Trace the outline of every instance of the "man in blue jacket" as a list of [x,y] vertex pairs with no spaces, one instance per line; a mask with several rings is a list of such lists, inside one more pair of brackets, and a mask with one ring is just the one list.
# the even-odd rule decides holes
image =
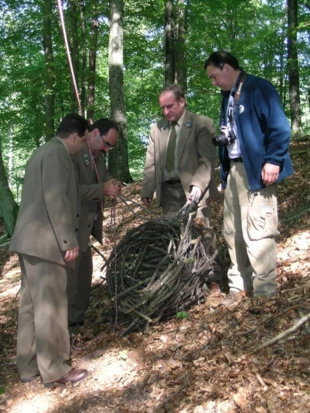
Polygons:
[[288,151],[290,136],[290,126],[282,108],[278,93],[269,82],[261,78],[247,74],[241,69],[236,58],[228,52],[219,51],[211,54],[205,63],[204,68],[213,85],[221,88],[223,97],[222,104],[219,136],[213,141],[219,148],[219,155],[221,166],[221,179],[223,190],[225,188],[223,234],[228,245],[231,261],[228,273],[230,292],[223,304],[229,306],[240,300],[243,292],[253,293],[255,297],[266,297],[274,295],[277,289],[275,268],[276,264],[276,240],[278,219],[277,212],[277,183],[294,173]]

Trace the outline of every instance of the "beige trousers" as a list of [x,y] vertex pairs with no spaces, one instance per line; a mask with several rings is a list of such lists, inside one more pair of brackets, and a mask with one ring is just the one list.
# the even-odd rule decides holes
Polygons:
[[275,238],[278,233],[277,228],[278,219],[277,212],[276,184],[270,186],[257,191],[249,191],[247,177],[244,164],[231,162],[231,166],[224,198],[224,211],[223,234],[227,243],[231,260],[231,265],[228,271],[229,286],[230,290],[254,292],[254,296],[266,296],[274,294],[277,288],[275,271],[276,261],[276,243]]
[[48,383],[56,380],[68,373],[72,368],[66,364],[70,357],[70,342],[67,322],[66,267],[26,255],[20,254],[19,257],[21,269],[21,281],[20,302],[17,337],[17,367],[20,378],[25,379],[40,373],[43,383]]

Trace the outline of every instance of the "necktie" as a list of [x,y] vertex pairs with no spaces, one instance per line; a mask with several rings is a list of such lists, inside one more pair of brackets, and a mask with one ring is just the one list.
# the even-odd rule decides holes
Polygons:
[[176,141],[176,137],[175,122],[171,123],[171,130],[167,147],[166,156],[166,162],[165,166],[167,171],[169,172],[174,168],[175,158]]

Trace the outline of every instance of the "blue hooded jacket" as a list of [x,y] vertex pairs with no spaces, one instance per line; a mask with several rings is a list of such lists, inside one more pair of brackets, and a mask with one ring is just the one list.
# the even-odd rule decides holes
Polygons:
[[[265,187],[261,177],[262,169],[265,164],[268,163],[280,166],[280,171],[277,183],[294,173],[288,150],[291,132],[289,124],[282,107],[278,93],[272,84],[266,80],[252,75],[247,75],[243,84],[239,101],[235,106],[234,115],[237,128],[237,133],[241,152],[249,183],[249,190],[258,190]],[[219,147],[219,155],[221,166],[221,179],[223,188],[225,188],[230,167],[230,162],[226,145]],[[222,103],[221,122],[220,126],[225,125],[226,111],[230,92],[226,92],[222,91],[223,97]],[[234,95],[239,84],[240,78],[243,72],[241,72],[238,79],[231,92]]]

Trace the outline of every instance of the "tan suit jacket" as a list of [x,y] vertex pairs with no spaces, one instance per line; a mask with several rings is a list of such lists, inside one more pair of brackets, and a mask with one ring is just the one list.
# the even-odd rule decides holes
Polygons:
[[11,251],[32,256],[59,264],[71,266],[75,264],[65,262],[64,257],[66,250],[78,247],[76,236],[78,225],[78,195],[74,169],[71,158],[64,144],[57,138],[53,138],[34,152],[27,164],[23,188],[22,198],[17,221],[10,247]]
[[[203,197],[200,203],[201,204],[217,199],[218,195],[217,187],[214,178],[214,167],[216,160],[216,151],[211,138],[215,136],[215,129],[212,120],[204,116],[193,114],[186,110],[184,115],[183,122],[181,127],[177,151],[177,162],[179,175],[186,197],[189,197],[191,186],[197,186],[203,191]],[[165,158],[169,132],[168,120],[163,119],[152,126],[149,139],[141,193],[142,198],[152,198],[156,191],[157,205],[161,207],[161,185],[164,179]]]
[[[78,241],[81,251],[86,251],[91,233],[102,245],[102,225],[103,217],[101,207],[101,203],[104,197],[103,188],[103,184],[99,183],[94,169],[92,165],[91,158],[87,143],[86,141],[81,151],[80,151],[72,157],[78,182],[81,199],[81,205]],[[104,157],[100,156],[95,159],[99,175],[101,182],[106,182],[112,178],[106,167]]]

